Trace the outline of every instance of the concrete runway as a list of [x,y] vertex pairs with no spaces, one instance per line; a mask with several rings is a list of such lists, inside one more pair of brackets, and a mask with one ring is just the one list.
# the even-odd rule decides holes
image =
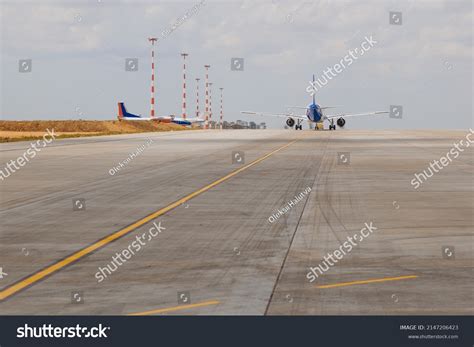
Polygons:
[[[198,315],[286,315],[401,314],[416,315],[473,314],[473,264],[474,152],[471,147],[415,190],[410,183],[415,173],[427,168],[431,160],[438,159],[468,133],[463,131],[333,131],[236,130],[232,131],[194,131],[56,140],[18,171],[0,183],[0,266],[6,274],[0,281],[0,314],[65,315],[183,314]],[[327,253],[339,249],[349,235],[357,233],[370,221],[377,229],[311,284],[306,277],[310,267],[316,267]],[[22,155],[29,142],[0,144],[1,169],[9,161]],[[130,255],[98,284],[96,273],[111,263],[113,255],[124,250]],[[112,176],[108,171],[146,142],[150,137],[153,144]],[[285,214],[271,224],[268,218],[309,187],[310,192]],[[73,211],[73,199],[85,199],[85,209]],[[232,163],[232,151],[241,151],[245,159]],[[149,234],[154,222],[165,229]],[[145,233],[142,244],[138,251],[137,237]],[[340,152],[347,158],[341,161]]]

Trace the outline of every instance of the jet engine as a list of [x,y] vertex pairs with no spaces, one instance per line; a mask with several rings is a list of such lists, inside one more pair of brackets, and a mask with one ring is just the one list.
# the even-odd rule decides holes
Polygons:
[[345,125],[346,121],[341,117],[342,118],[338,118],[337,121],[337,125],[342,128]]
[[293,127],[295,124],[295,120],[293,118],[289,118],[286,120],[286,124],[290,127]]

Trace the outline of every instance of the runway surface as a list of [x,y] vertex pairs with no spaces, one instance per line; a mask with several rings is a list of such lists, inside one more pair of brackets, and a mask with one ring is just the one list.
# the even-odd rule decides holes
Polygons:
[[[472,146],[415,190],[410,183],[414,176],[452,148],[454,142],[465,138],[465,131],[335,131],[235,130],[231,131],[194,131],[56,140],[40,152],[23,167],[0,183],[0,266],[5,274],[0,280],[0,314],[124,315],[129,314],[251,315],[278,314],[302,315],[383,314],[434,315],[473,314],[473,264],[474,156]],[[349,236],[359,233],[366,223],[378,229],[354,246],[311,283],[307,277],[310,268],[320,265],[326,255],[340,249]],[[29,142],[0,144],[0,167],[24,154]],[[143,145],[145,149],[113,175],[108,172]],[[296,195],[302,197],[278,218],[274,218]]]

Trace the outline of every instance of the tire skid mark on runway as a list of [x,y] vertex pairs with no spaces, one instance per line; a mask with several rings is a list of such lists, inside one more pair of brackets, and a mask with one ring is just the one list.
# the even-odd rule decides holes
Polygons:
[[[222,268],[220,273],[216,274],[215,278],[210,282],[209,287],[216,287],[220,285],[233,270],[232,266],[236,264],[239,260],[236,261],[235,258],[230,258],[226,264]],[[250,233],[246,238],[238,243],[239,247],[237,247],[239,251],[249,251],[248,244],[250,244],[253,239],[256,236]],[[245,151],[252,148],[252,144],[244,144],[233,149],[236,150],[240,150]],[[277,136],[273,136],[268,139],[282,139]],[[308,137],[306,136],[300,138],[300,141]],[[260,244],[258,242],[255,248],[257,248]]]
[[[351,178],[357,183],[354,186],[357,191],[349,195],[356,197],[356,201],[358,201],[360,206],[362,206],[363,211],[358,211],[359,214],[363,213],[365,221],[373,221],[376,219],[377,215],[367,209],[367,206],[370,206],[370,201],[368,201],[365,192],[360,189],[363,187],[359,176],[364,174],[364,171],[357,170],[357,166],[349,165],[349,169],[351,174]],[[372,295],[378,302],[378,306],[388,315],[390,311],[390,302],[386,300],[385,295],[383,291],[376,291]],[[405,268],[399,265],[398,258],[390,261],[386,264],[392,271],[396,271],[399,273],[414,272],[418,270]],[[381,243],[383,246],[389,248],[391,254],[401,254],[401,250],[396,250],[392,242],[385,242],[383,238],[375,238],[371,241],[377,244]],[[353,251],[353,254],[364,254],[367,249],[360,247],[360,243]],[[363,263],[369,266],[373,265],[371,261],[366,259]],[[357,260],[350,258],[351,263],[356,266]],[[384,226],[382,230],[387,230]]]
[[[267,315],[279,282],[282,274],[291,249],[298,229],[307,204],[311,194],[308,194],[303,206],[302,210],[297,222],[287,250],[276,279],[270,296],[266,307],[264,315]],[[326,154],[331,138],[330,134],[326,139],[324,148],[321,155],[321,160],[319,163],[318,172],[315,176],[313,181],[312,188],[313,189],[318,180],[320,171],[323,166],[323,161],[326,155]]]
[[[235,264],[235,259],[231,258],[224,268],[226,270],[222,270],[222,274],[216,275],[216,278],[211,282],[210,286],[215,287],[219,285],[229,274],[232,270],[232,264]],[[245,239],[239,242],[239,250],[244,251],[249,251],[248,246],[251,242],[256,236],[255,234],[249,234]],[[287,194],[292,191],[289,186],[282,194],[286,196],[292,194]],[[288,239],[289,244],[291,240],[291,236],[290,232],[283,232]],[[261,244],[264,241],[260,240],[255,245],[254,249],[258,249]],[[302,136],[301,140],[308,138],[309,135],[307,135],[303,137]],[[250,264],[254,266],[258,266],[254,263]],[[268,255],[265,255],[265,258],[268,259]],[[285,214],[284,216],[285,220],[287,215]],[[309,165],[308,170],[312,167]],[[304,176],[306,175],[301,175]]]
[[[344,225],[340,220],[335,211],[332,207],[328,194],[328,181],[330,176],[331,170],[333,166],[334,158],[327,163],[328,169],[324,177],[324,192],[316,188],[317,205],[321,214],[332,233],[341,246],[343,243],[338,234],[330,221],[330,215],[332,214],[336,217],[336,221],[341,225],[343,230],[349,235],[349,233]],[[320,183],[323,179],[319,177],[318,173],[318,179],[316,183],[317,186],[321,186]]]
[[290,146],[296,142],[302,139],[302,136],[282,146],[242,167],[199,189],[147,216],[146,216],[122,229],[106,236],[90,245],[77,251],[54,263],[41,269],[36,272],[25,277],[8,286],[0,291],[0,302],[35,284],[83,258],[104,247],[110,243],[130,233],[140,227],[172,210],[195,197],[209,190],[223,182],[233,177],[243,171],[259,163],[280,151]]

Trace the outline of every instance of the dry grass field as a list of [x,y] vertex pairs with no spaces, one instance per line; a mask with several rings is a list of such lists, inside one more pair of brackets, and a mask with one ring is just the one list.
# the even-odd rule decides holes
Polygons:
[[0,142],[8,142],[30,140],[38,139],[42,137],[48,129],[53,130],[58,135],[57,138],[63,138],[106,135],[127,134],[134,133],[151,132],[176,131],[188,129],[183,126],[171,123],[166,123],[143,121],[97,121],[75,120],[66,120],[62,121],[0,121]]

